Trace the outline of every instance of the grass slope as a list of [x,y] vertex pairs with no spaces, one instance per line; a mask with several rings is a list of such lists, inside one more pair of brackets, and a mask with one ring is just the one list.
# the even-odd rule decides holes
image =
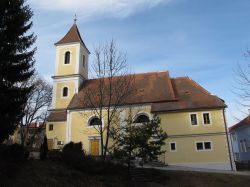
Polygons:
[[82,186],[90,187],[114,186],[144,186],[142,187],[151,186],[191,187],[232,187],[236,186],[245,187],[249,187],[250,183],[250,177],[246,176],[241,176],[221,174],[205,173],[177,171],[163,171],[148,169],[142,169],[149,182],[146,183],[130,181],[125,168],[114,172],[96,173],[91,173],[83,172],[67,167],[60,162],[50,161],[43,161],[35,160],[33,161],[27,161],[20,163],[6,163],[0,162],[0,186],[16,186],[20,187],[25,186]]

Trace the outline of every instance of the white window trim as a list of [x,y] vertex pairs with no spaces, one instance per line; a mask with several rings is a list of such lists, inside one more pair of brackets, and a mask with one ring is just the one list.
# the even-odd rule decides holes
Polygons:
[[[99,117],[95,115],[93,115],[89,117],[87,121],[87,128],[98,128],[98,125],[94,125],[90,126],[90,122],[93,118],[97,117],[98,119]],[[104,127],[104,121],[102,118],[102,127]]]
[[[195,141],[195,150],[198,152],[211,151],[213,151],[213,145],[212,141],[208,140],[206,141]],[[197,147],[197,143],[202,143],[203,145],[203,149],[202,150],[198,150]],[[211,148],[212,149],[205,149],[205,144],[206,142],[210,142]]]
[[[199,126],[199,118],[198,113],[189,113],[189,119],[191,127],[194,127]],[[196,125],[192,125],[191,115],[193,114],[196,114],[197,120],[197,124]]]
[[[68,66],[72,64],[72,51],[70,50],[68,50],[64,52],[63,55],[63,66]],[[65,56],[66,52],[70,52],[70,59],[68,64],[65,64]]]
[[[169,142],[169,146],[170,150],[169,148],[170,152],[177,152],[177,143],[175,142]],[[171,148],[171,144],[174,143],[175,145],[175,150],[172,150]]]
[[[212,125],[212,117],[211,112],[205,111],[206,112],[202,112],[202,122],[203,126],[208,126]],[[210,123],[209,124],[205,124],[204,122],[204,118],[203,114],[206,114],[204,113],[209,113],[209,117]]]
[[[65,86],[62,86],[61,91],[61,99],[68,99],[69,97],[69,87],[67,85],[63,85]],[[65,87],[68,88],[68,95],[67,96],[63,96],[63,90]]]

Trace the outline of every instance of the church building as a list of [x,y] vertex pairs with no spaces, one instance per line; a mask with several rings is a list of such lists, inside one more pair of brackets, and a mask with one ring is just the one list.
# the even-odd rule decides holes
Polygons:
[[[216,96],[210,93],[200,85],[189,77],[171,77],[168,71],[154,72],[135,74],[135,85],[138,92],[132,96],[130,105],[138,111],[135,117],[137,121],[151,119],[154,114],[160,117],[161,121],[161,127],[168,135],[166,143],[162,148],[166,152],[159,157],[160,161],[166,164],[171,165],[228,170],[232,169],[225,116],[225,110],[226,106],[223,100]],[[100,155],[100,135],[94,127],[96,121],[98,121],[97,116],[88,116],[83,114],[90,113],[91,109],[80,101],[86,89],[85,85],[90,84],[94,84],[97,82],[88,78],[89,62],[89,57],[90,53],[81,36],[76,23],[74,23],[66,35],[55,44],[56,51],[55,70],[53,78],[53,97],[51,110],[46,125],[46,132],[50,149],[60,149],[66,144],[71,141],[76,142],[82,142],[83,147],[87,154],[96,155]],[[126,110],[123,110],[122,114],[118,117],[123,118],[127,115]]]

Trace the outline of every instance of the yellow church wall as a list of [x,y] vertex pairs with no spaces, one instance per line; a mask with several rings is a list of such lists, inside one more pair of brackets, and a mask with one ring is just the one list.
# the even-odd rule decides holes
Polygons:
[[[83,148],[88,154],[90,149],[89,144],[89,140],[92,138],[99,138],[101,134],[97,131],[98,127],[94,127],[88,126],[88,123],[90,119],[94,116],[95,116],[93,112],[89,111],[71,111],[70,114],[71,124],[70,122],[71,130],[71,141],[76,142],[82,142],[83,144]],[[131,111],[133,117],[142,112],[145,113],[150,113],[150,106],[138,106],[131,108]],[[124,113],[124,119],[126,119],[129,112],[130,108],[126,108],[124,107],[119,109],[120,113]],[[112,139],[109,139],[109,146],[113,145],[112,144]],[[103,124],[106,124],[107,120],[106,117],[103,120]],[[103,111],[103,116],[106,116],[106,112],[108,111],[104,110]],[[120,115],[119,111],[116,115]],[[120,125],[120,122],[118,122],[118,125]],[[107,136],[104,136],[104,140],[105,138]],[[106,133],[103,134],[106,135]],[[119,118],[118,116],[117,119]]]
[[[168,135],[169,136],[166,140],[166,145],[162,147],[162,150],[166,150],[166,153],[165,153],[159,157],[161,161],[169,164],[182,163],[195,163],[218,162],[229,162],[227,141],[225,134],[225,129],[223,115],[223,110],[207,110],[205,111],[185,112],[165,113],[157,114],[161,119],[161,126]],[[203,142],[206,141],[212,141],[212,150],[207,151],[196,151],[196,142]],[[204,125],[202,114],[209,111],[211,120],[211,125]],[[190,114],[195,112],[198,116],[198,126],[192,126],[190,120]],[[170,150],[170,142],[176,142],[177,150],[172,152]],[[210,136],[204,135],[207,133],[222,133],[218,135],[214,135],[210,134]],[[177,137],[170,137],[174,135],[180,135]]]
[[[192,127],[190,123],[190,112],[161,113],[157,115],[161,118],[161,125],[163,129],[169,136],[166,140],[166,145],[161,148],[167,151],[159,157],[160,161],[170,164],[205,163],[229,163],[228,149],[225,135],[205,135],[201,133],[211,133],[224,132],[224,123],[222,110],[209,110],[212,123],[210,126],[204,126],[202,122],[202,113],[207,111],[196,111],[199,121],[198,126]],[[69,124],[71,128],[70,131],[70,141],[77,142],[82,142],[83,148],[88,155],[90,152],[90,139],[95,138],[100,139],[100,134],[94,127],[88,126],[89,119],[94,116],[94,113],[89,110],[84,111],[70,111]],[[129,112],[132,112],[132,116],[136,116],[136,114],[143,113],[150,114],[150,118],[154,115],[150,113],[150,108],[149,104],[144,106],[135,106],[131,108],[121,108],[121,113],[117,114],[121,118],[127,119]],[[46,130],[48,138],[53,138],[58,137],[58,140],[66,142],[66,123],[56,123],[53,131],[48,131],[48,127]],[[207,142],[205,141],[211,142],[212,148],[211,150],[196,151],[196,142]],[[170,142],[176,142],[177,151],[170,151]],[[110,138],[109,147],[113,144]],[[103,124],[106,124],[106,119],[103,119]],[[173,135],[182,135],[178,137],[173,137]],[[191,137],[186,135],[192,135]]]
[[[207,133],[224,132],[225,130],[223,115],[223,110],[207,110],[203,111],[185,112],[162,113],[158,114],[158,115],[161,119],[161,125],[164,131],[165,131],[170,135],[194,134]],[[207,112],[210,113],[210,118],[211,124],[207,125],[203,125],[203,118],[202,114]],[[190,117],[191,116],[189,115],[194,113],[198,115],[198,125],[191,125]]]
[[[66,82],[67,81],[63,82],[56,83],[56,95],[55,108],[66,108],[71,100],[75,93],[75,83],[72,81],[68,81]],[[62,97],[62,91],[64,87],[68,87],[68,96],[66,97]]]
[[[73,47],[68,47],[60,48],[58,54],[58,61],[56,62],[58,67],[57,68],[57,72],[56,76],[69,75],[77,73],[75,71],[75,67],[77,63],[76,62],[76,52],[77,48],[75,46]],[[70,63],[68,64],[64,64],[64,58],[65,54],[68,50],[70,53]]]
[[[71,141],[76,142],[82,142],[83,146],[83,148],[88,154],[89,150],[89,139],[92,138],[99,138],[100,136],[100,134],[97,129],[98,129],[98,127],[88,126],[88,122],[90,118],[94,116],[93,112],[89,111],[79,112],[81,111],[73,111],[75,112],[70,112],[71,124]],[[105,119],[102,120],[105,121]]]
[[[50,122],[46,123],[46,131],[47,139],[52,139],[54,143],[53,148],[54,149],[55,149],[62,148],[56,144],[58,143],[54,141],[56,140],[59,141],[63,141],[63,144],[67,143],[66,142],[66,123],[68,122],[64,121],[66,122]],[[49,125],[53,125],[53,130],[49,130]]]
[[[217,135],[213,136],[206,136],[192,137],[172,138],[168,138],[166,141],[166,145],[162,149],[167,151],[164,153],[164,157],[160,157],[162,162],[164,162],[169,164],[184,163],[195,163],[216,162],[229,162],[228,151],[227,145],[226,142],[226,136],[224,135]],[[196,142],[208,142],[206,141],[211,142],[212,148],[211,150],[207,150],[197,151],[196,148]],[[176,151],[171,151],[170,148],[170,143],[175,141],[176,145]]]

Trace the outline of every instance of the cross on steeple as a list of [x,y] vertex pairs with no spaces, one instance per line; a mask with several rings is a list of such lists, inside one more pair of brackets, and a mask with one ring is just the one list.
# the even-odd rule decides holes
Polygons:
[[76,13],[74,16],[74,24],[76,24],[77,18]]

